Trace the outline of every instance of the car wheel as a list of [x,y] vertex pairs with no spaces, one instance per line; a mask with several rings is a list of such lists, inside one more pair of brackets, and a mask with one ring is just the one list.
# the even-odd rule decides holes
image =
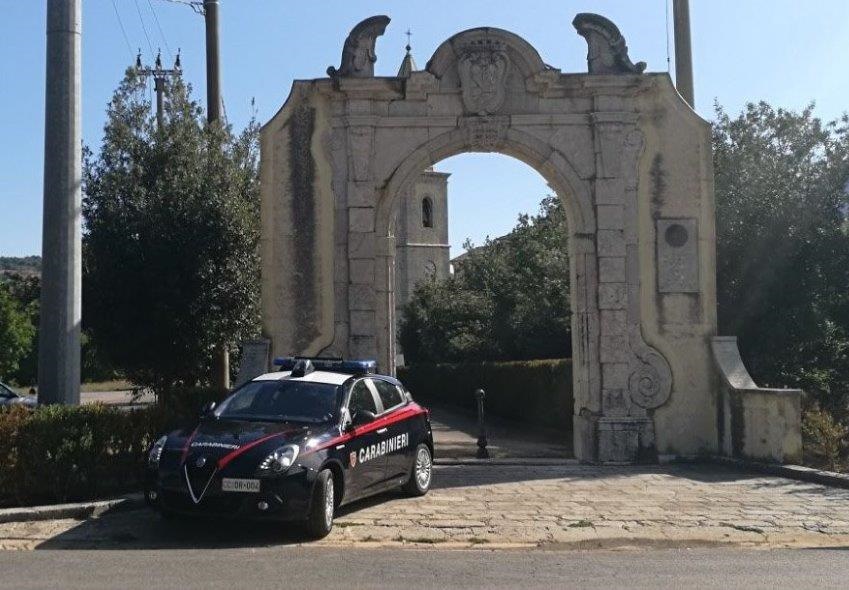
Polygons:
[[314,486],[310,510],[306,524],[307,533],[313,538],[319,539],[328,535],[332,529],[335,506],[335,496],[333,475],[329,469],[320,471]]
[[409,479],[403,487],[403,491],[409,495],[414,496],[424,496],[429,490],[431,485],[433,472],[433,465],[432,456],[429,447],[425,444],[419,444],[415,451],[413,463]]

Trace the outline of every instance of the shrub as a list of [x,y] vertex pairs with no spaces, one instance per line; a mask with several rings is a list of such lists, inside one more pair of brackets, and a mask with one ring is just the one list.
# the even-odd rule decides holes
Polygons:
[[193,389],[173,394],[160,404],[127,411],[120,408],[98,404],[79,406],[45,406],[32,410],[18,407],[0,410],[0,504],[27,505],[93,499],[140,488],[146,452],[157,436],[179,427],[188,426],[197,419],[199,409],[211,399],[218,399],[218,394],[208,389]]
[[839,422],[827,411],[815,407],[804,412],[802,425],[803,447],[805,456],[805,463],[826,468],[835,471],[840,470],[842,457],[847,445],[847,436],[849,432],[849,428]]
[[453,404],[471,410],[475,407],[474,391],[479,388],[486,390],[485,407],[487,413],[507,418],[565,430],[567,434],[571,431],[573,407],[572,374],[571,359],[526,361],[448,364],[419,364],[398,369],[398,377],[414,395],[422,400]]

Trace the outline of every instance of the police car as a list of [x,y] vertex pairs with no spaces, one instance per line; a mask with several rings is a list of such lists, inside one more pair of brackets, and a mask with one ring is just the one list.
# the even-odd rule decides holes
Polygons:
[[196,428],[177,431],[158,439],[148,453],[146,500],[166,517],[180,514],[229,516],[286,521],[302,521],[311,537],[321,538],[331,531],[335,509],[344,504],[399,487],[412,496],[426,495],[432,482],[433,442],[428,410],[416,404],[400,382],[392,377],[374,374],[376,362],[296,357],[274,360],[281,370],[260,376],[240,387],[221,403],[207,405]]

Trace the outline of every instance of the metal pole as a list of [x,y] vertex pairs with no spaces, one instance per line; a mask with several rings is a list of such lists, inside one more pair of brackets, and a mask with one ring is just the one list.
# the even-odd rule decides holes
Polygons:
[[476,400],[478,419],[478,436],[477,443],[478,449],[476,455],[477,458],[489,458],[489,454],[487,448],[488,443],[486,434],[484,410],[484,404],[485,392],[483,389],[479,389],[474,392]]
[[692,58],[689,9],[689,0],[673,0],[676,78],[676,86],[680,94],[691,107],[695,108],[694,97],[694,88]]
[[[221,100],[220,88],[219,22],[218,15],[219,0],[204,0],[204,10],[206,29],[207,78],[207,108],[208,122],[211,124],[220,121]],[[213,384],[220,392],[226,392],[229,388],[229,353],[226,343],[215,346],[213,365]]]
[[207,109],[208,119],[210,123],[218,121],[220,117],[221,102],[220,91],[219,22],[218,16],[219,0],[204,0],[204,11],[206,28],[207,82]]
[[40,403],[78,404],[80,392],[81,270],[81,178],[82,174],[81,131],[81,0],[47,0],[47,19],[44,184],[43,200],[42,273],[38,378]]

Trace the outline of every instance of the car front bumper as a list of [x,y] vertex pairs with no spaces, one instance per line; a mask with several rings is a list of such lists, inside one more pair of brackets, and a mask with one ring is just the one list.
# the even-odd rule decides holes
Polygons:
[[205,492],[195,502],[184,479],[177,473],[151,473],[145,491],[145,497],[149,505],[163,511],[201,517],[226,518],[256,520],[297,521],[307,519],[315,477],[315,472],[303,468],[296,472],[277,477],[260,479],[260,492],[222,492],[222,476],[216,473]]

